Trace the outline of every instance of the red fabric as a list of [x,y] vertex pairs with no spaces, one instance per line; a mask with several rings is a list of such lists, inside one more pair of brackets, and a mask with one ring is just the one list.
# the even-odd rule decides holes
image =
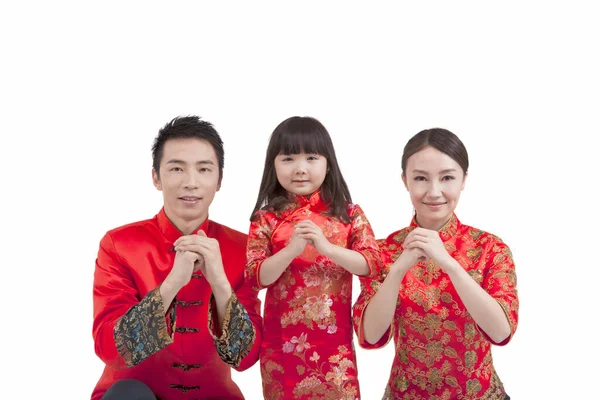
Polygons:
[[[176,306],[176,327],[198,328],[198,332],[174,332],[173,343],[152,355],[134,367],[126,368],[123,360],[117,351],[113,334],[115,322],[165,279],[173,265],[175,253],[171,251],[174,241],[182,235],[169,220],[163,209],[152,219],[134,223],[109,231],[101,241],[95,270],[93,295],[94,303],[93,335],[96,353],[106,364],[104,371],[92,394],[92,400],[100,399],[108,387],[119,379],[137,379],[147,384],[158,397],[164,399],[192,399],[201,397],[244,399],[236,384],[231,379],[230,367],[220,359],[208,329],[208,312],[211,289],[205,278],[198,276],[178,292],[176,299],[185,302],[203,302],[199,305],[190,307]],[[200,227],[208,236],[219,241],[225,272],[239,300],[245,307],[255,327],[256,337],[252,350],[242,361],[237,370],[244,370],[253,365],[258,358],[262,334],[260,312],[260,301],[249,285],[244,285],[244,278],[246,235],[214,222],[208,220]],[[169,385],[200,386],[200,390],[191,390],[186,393]],[[173,366],[173,364],[199,365],[202,367],[186,370]]]
[[[269,286],[265,298],[263,347],[261,354],[261,369],[264,397],[268,399],[359,399],[355,352],[353,348],[351,314],[352,274],[319,253],[310,244],[299,257],[295,258],[279,279]],[[247,254],[248,258],[247,277],[257,290],[261,289],[259,275],[263,261],[289,244],[295,224],[308,218],[321,228],[326,238],[337,245],[360,252],[364,257],[372,270],[379,270],[380,256],[371,228],[359,205],[348,204],[349,215],[355,217],[348,225],[323,213],[328,209],[317,192],[309,198],[293,196],[293,203],[282,212],[260,211],[256,220],[251,223]]]
[[[392,327],[377,344],[371,345],[365,341],[362,326],[362,318],[364,309],[386,276],[390,266],[401,255],[403,242],[407,234],[417,226],[414,218],[410,226],[389,235],[387,239],[379,241],[384,267],[379,275],[364,287],[354,307],[354,324],[360,345],[369,348],[384,347],[392,334],[396,350],[385,398],[423,400],[433,398],[496,399],[496,393],[504,393],[492,363],[491,341],[475,323],[462,302],[448,276],[433,262],[419,263],[410,269],[403,279]],[[515,269],[510,250],[498,237],[463,224],[454,216],[439,232],[446,249],[485,290],[498,301],[507,315],[511,329],[511,335],[501,345],[507,344],[518,325],[518,302]]]

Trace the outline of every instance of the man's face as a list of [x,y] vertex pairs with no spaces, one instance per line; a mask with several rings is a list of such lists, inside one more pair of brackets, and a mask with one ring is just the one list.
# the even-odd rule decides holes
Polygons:
[[153,169],[153,181],[156,188],[163,192],[165,214],[183,234],[189,234],[201,224],[208,216],[208,209],[216,193],[220,189],[219,166],[215,152],[211,144],[204,140],[192,138],[184,138],[180,139],[172,139],[165,142],[159,173]]

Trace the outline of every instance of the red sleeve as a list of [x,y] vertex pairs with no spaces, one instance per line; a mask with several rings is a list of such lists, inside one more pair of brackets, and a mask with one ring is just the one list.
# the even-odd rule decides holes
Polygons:
[[[373,277],[378,274],[381,268],[381,255],[372,229],[369,222],[360,206],[355,204],[351,206],[349,214],[352,219],[350,235],[350,249],[358,252],[363,255],[369,267],[370,272],[368,276]],[[363,277],[358,277],[362,279]]]
[[246,254],[247,264],[245,272],[246,279],[254,290],[257,291],[266,287],[260,284],[260,269],[263,262],[272,255],[270,242],[272,230],[272,225],[265,211],[259,211],[256,217],[250,224]]
[[498,238],[494,237],[485,256],[486,267],[482,286],[500,305],[505,313],[510,326],[511,333],[508,338],[500,343],[494,342],[482,329],[478,329],[490,342],[501,346],[507,344],[512,338],[517,328],[519,303],[517,289],[517,281],[514,262],[510,248]]
[[135,365],[172,342],[172,324],[174,320],[174,309],[165,316],[162,300],[158,288],[150,292],[142,299],[127,269],[121,262],[114,245],[112,237],[107,233],[101,241],[95,268],[93,290],[93,309],[94,313],[93,328],[93,336],[96,353],[101,360],[113,368],[120,369]]
[[361,291],[359,296],[353,307],[353,324],[359,345],[366,349],[375,349],[383,347],[389,342],[393,335],[393,326],[392,324],[377,343],[371,344],[365,340],[363,324],[364,311],[375,294],[387,276],[387,265],[392,263],[387,259],[387,253],[385,250],[385,239],[377,241],[378,247],[382,249],[381,254],[382,260],[378,265],[378,269],[369,277],[360,277]]

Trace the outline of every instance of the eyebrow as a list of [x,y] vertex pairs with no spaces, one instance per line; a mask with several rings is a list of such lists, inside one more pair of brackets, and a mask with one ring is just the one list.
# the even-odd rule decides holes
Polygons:
[[[443,174],[452,172],[456,172],[456,169],[452,168],[448,169],[446,169],[439,171],[439,174]],[[418,173],[426,175],[430,174],[426,171],[417,169],[415,169],[414,168],[413,173]]]
[[[182,160],[176,159],[172,159],[168,161],[167,160],[166,164],[178,164],[183,165],[188,164],[188,163]],[[211,160],[200,160],[195,163],[196,165],[203,164],[207,164],[214,165],[214,162]]]

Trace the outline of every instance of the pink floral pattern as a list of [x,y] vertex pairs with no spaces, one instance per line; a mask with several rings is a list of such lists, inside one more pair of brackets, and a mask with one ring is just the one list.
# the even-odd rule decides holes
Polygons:
[[[260,358],[264,397],[269,400],[282,399],[343,399],[354,400],[360,398],[355,354],[352,343],[353,336],[351,314],[352,275],[343,268],[317,252],[315,248],[309,245],[302,254],[293,261],[276,282],[268,287],[265,300],[263,345]],[[257,292],[262,289],[258,278],[262,261],[289,244],[294,225],[299,221],[309,219],[318,225],[331,243],[360,252],[366,259],[371,271],[380,271],[379,250],[369,223],[358,205],[348,204],[348,212],[352,219],[348,225],[326,214],[327,207],[317,192],[309,198],[294,197],[294,203],[281,212],[260,211],[251,225],[248,243],[246,277]]]

